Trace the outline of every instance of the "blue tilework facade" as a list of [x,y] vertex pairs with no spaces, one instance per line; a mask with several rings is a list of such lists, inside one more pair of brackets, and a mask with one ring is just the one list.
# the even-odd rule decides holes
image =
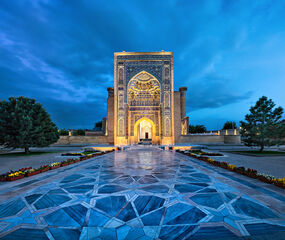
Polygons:
[[131,78],[143,70],[148,72],[157,78],[157,80],[162,84],[163,65],[170,65],[171,61],[171,55],[147,55],[143,54],[137,55],[138,54],[134,55],[119,55],[115,58],[117,58],[118,65],[122,65],[126,68],[125,73],[126,85],[127,85]]

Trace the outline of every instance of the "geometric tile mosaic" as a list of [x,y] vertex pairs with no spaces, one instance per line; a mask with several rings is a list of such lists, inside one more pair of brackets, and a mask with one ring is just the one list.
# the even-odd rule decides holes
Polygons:
[[164,218],[163,225],[168,225],[187,224],[192,224],[197,223],[203,218],[207,215],[199,209],[189,204],[179,203],[176,204],[169,207],[168,207]]
[[42,209],[53,207],[57,206],[70,200],[71,198],[69,196],[63,195],[50,194],[46,194],[34,203],[34,205],[37,210]]
[[191,197],[190,199],[196,203],[200,205],[206,206],[209,207],[215,208],[215,209],[219,207],[224,203],[221,197],[218,193],[211,193],[207,194],[205,193],[201,193],[203,194],[198,194]]
[[274,213],[268,208],[252,201],[243,198],[239,198],[233,203],[232,204],[233,207],[238,214],[243,214],[251,217],[263,219],[272,218],[277,218],[277,215]]
[[213,227],[213,226],[211,227],[202,227],[195,233],[191,236],[191,239],[199,240],[204,239],[216,239],[220,240],[225,239],[223,240],[229,239],[227,240],[233,239],[231,240],[239,239],[241,238],[237,236],[232,232],[228,229],[223,226],[217,226]]
[[129,147],[126,151],[114,152],[101,156],[36,176],[29,180],[25,179],[10,183],[3,183],[0,188],[0,239],[58,239],[62,240],[87,239],[237,239],[241,237],[266,239],[285,239],[285,208],[284,201],[285,193],[278,191],[273,187],[269,189],[253,180],[240,180],[239,175],[230,172],[222,173],[223,169],[219,169],[181,154],[148,146]]
[[155,210],[163,206],[165,200],[166,199],[155,196],[150,195],[146,196],[139,196],[135,199],[134,203],[136,208],[139,215],[142,215],[150,212],[151,211]]
[[22,199],[18,198],[16,199],[11,201],[0,205],[0,218],[8,217],[11,216],[15,215],[25,207],[25,204]]

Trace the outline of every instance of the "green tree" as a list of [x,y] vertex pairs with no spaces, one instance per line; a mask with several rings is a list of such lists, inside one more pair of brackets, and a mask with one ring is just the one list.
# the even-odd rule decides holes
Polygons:
[[93,129],[96,130],[102,130],[102,121],[98,121],[100,122],[96,122]]
[[224,124],[223,128],[224,130],[229,129],[236,129],[237,127],[236,123],[233,121],[228,121]]
[[85,135],[85,131],[82,129],[77,129],[79,130],[76,130],[73,132],[73,136],[84,136]]
[[189,125],[189,133],[205,133],[206,131],[206,127],[203,125]]
[[274,133],[275,139],[277,139],[277,144],[284,144],[285,142],[284,143],[285,137],[285,120],[281,120],[283,121],[279,121],[279,122],[276,127],[276,128],[273,129]]
[[241,121],[241,128],[242,128],[241,132],[244,141],[247,146],[254,146],[252,145],[260,146],[260,152],[262,152],[265,146],[270,146],[282,143],[282,128],[284,132],[284,124],[280,120],[282,116],[283,112],[283,108],[281,107],[274,108],[276,104],[272,100],[264,96],[263,96],[256,102],[255,106],[250,107],[250,113],[245,116],[245,121]]
[[10,97],[7,102],[6,100],[0,101],[0,145],[11,148],[24,148],[26,153],[29,153],[29,147],[44,147],[56,142],[59,138],[59,134],[58,130],[56,126],[51,120],[49,115],[40,103],[36,103],[35,99],[32,99],[24,97],[17,97],[19,98]]
[[60,136],[68,136],[69,135],[69,131],[65,129],[60,129],[59,132]]

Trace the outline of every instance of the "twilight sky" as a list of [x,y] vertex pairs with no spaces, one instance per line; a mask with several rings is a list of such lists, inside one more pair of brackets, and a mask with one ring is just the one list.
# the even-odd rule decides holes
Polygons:
[[187,110],[191,124],[204,124],[209,129],[220,129],[227,120],[241,121],[250,108],[263,94],[273,99],[277,105],[285,106],[285,0],[246,0],[242,1],[220,0],[176,0],[106,1],[84,0],[0,0],[0,99],[6,99],[10,96],[25,96],[34,98],[43,104],[59,128],[93,128],[94,123],[106,115],[107,87],[113,86],[113,51],[158,51],[162,50],[174,52],[174,81],[176,90],[182,86],[187,86]]

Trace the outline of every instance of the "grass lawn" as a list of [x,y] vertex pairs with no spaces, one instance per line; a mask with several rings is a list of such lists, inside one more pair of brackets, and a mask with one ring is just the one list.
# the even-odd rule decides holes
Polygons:
[[52,151],[50,152],[31,152],[27,154],[24,152],[16,152],[6,153],[0,154],[0,157],[7,157],[12,156],[10,157],[19,156],[27,156],[40,155],[54,153],[58,153],[62,151],[56,151],[52,152]]
[[285,152],[277,151],[264,151],[260,152],[256,150],[253,150],[249,151],[228,151],[226,152],[240,154],[245,155],[262,156],[274,156],[274,155],[278,156],[283,155],[285,156]]

